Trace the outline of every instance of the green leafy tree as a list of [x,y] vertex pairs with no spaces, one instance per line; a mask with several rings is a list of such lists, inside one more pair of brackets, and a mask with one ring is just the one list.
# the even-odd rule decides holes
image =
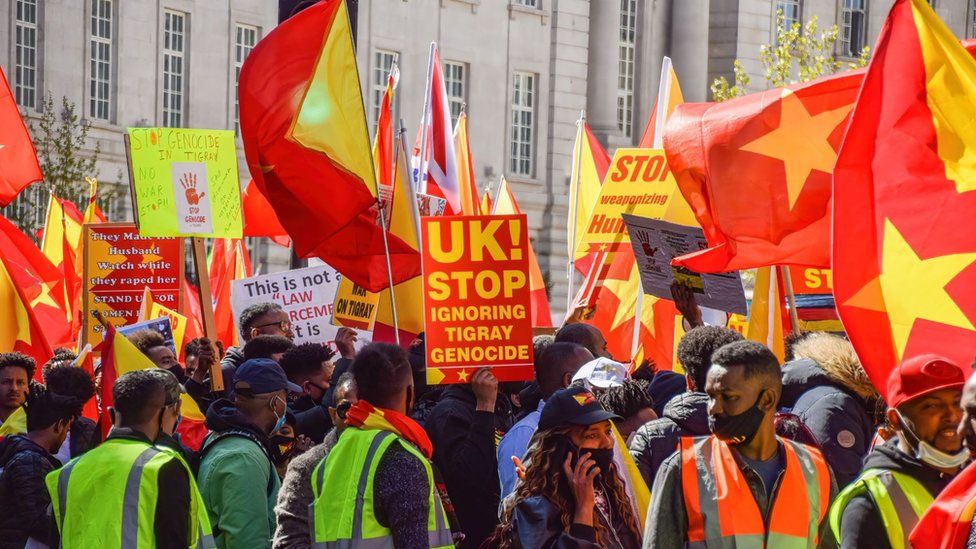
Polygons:
[[[94,178],[98,176],[97,164],[101,148],[96,144],[93,150],[87,148],[91,123],[81,120],[75,104],[63,96],[59,106],[49,93],[42,102],[39,118],[28,122],[28,129],[33,141],[44,179],[24,190],[5,211],[5,215],[23,231],[31,235],[44,224],[50,193],[60,198],[69,200],[83,211],[87,204],[89,196],[89,186],[85,177]],[[108,185],[99,183],[99,204],[105,211],[112,201],[117,199],[125,192],[119,183]]]
[[[766,88],[776,88],[791,84],[810,81],[819,77],[866,66],[871,49],[866,45],[854,61],[838,60],[834,53],[839,31],[837,25],[822,29],[816,16],[809,19],[804,25],[794,21],[788,28],[782,11],[777,11],[776,37],[773,43],[761,45],[759,59],[763,66]],[[710,87],[714,101],[725,101],[745,94],[751,80],[739,60],[733,62],[733,82],[729,83],[724,76],[714,80]]]

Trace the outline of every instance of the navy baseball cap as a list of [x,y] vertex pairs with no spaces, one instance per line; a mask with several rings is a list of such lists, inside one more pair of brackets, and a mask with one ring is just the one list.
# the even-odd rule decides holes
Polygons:
[[304,389],[289,381],[280,365],[273,360],[265,358],[248,359],[236,369],[234,376],[234,385],[235,391],[244,390],[254,394],[264,394],[276,392],[285,389],[290,392],[297,393],[302,393]]
[[538,429],[545,430],[568,424],[589,426],[607,420],[618,420],[623,419],[604,409],[589,390],[581,387],[574,387],[555,392],[546,402],[541,413]]

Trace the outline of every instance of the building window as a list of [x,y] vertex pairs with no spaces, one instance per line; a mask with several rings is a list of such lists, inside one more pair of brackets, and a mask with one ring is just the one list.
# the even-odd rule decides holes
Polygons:
[[632,131],[634,79],[635,63],[636,14],[637,0],[620,0],[620,19],[618,49],[617,121],[618,129],[627,137],[631,137]]
[[784,28],[789,31],[794,24],[801,24],[801,11],[802,5],[801,0],[778,0],[774,2],[774,16],[778,17],[779,12],[783,14],[784,22]]
[[15,49],[15,96],[17,104],[23,107],[37,108],[37,56],[38,34],[38,0],[16,0]]
[[112,34],[113,29],[112,0],[91,0],[90,58],[89,95],[89,107],[88,114],[90,118],[105,120],[110,120],[110,110],[112,79]]
[[513,0],[512,4],[516,5],[534,8],[539,8],[539,0]]
[[181,12],[165,11],[163,35],[164,40],[163,51],[163,127],[181,127],[184,123],[184,106],[186,65],[185,61],[186,43],[186,14]]
[[[371,82],[372,98],[372,122],[374,133],[382,105],[382,101],[386,90],[390,72],[398,56],[396,52],[380,50],[376,50],[374,54],[374,62]],[[395,128],[397,126],[396,105],[396,100],[391,106],[391,122]]]
[[459,116],[466,101],[465,92],[466,65],[462,63],[450,62],[444,62],[444,70],[445,84],[452,120],[452,125],[456,123]]
[[865,45],[867,20],[866,13],[866,0],[842,0],[842,15],[840,39],[841,49],[841,56],[858,57]]
[[976,37],[976,0],[970,0],[968,10],[968,19],[967,38],[972,38]]
[[257,27],[240,24],[236,25],[235,40],[234,106],[234,122],[235,134],[240,135],[239,116],[238,86],[241,69],[246,58],[256,45],[258,39],[259,31]]
[[513,75],[512,121],[511,157],[510,168],[513,174],[529,177],[533,176],[534,137],[536,78],[534,74],[516,71]]

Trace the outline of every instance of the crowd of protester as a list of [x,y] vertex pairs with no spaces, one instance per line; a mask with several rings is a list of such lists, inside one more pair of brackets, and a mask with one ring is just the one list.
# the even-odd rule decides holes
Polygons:
[[[602,334],[590,325],[575,323],[535,340],[535,378],[528,382],[499,382],[487,367],[473,373],[467,385],[427,386],[422,335],[406,349],[377,342],[358,348],[354,330],[340,329],[333,348],[317,344],[296,344],[287,315],[273,303],[246,309],[238,320],[242,346],[225,349],[201,337],[173,350],[158,333],[142,330],[129,339],[157,368],[125,372],[111,386],[110,430],[82,414],[97,394],[97,380],[64,349],[43,366],[16,352],[0,353],[0,425],[19,412],[26,415],[26,429],[0,438],[0,549],[30,547],[410,548],[731,547],[907,547],[944,546],[935,539],[918,544],[910,533],[962,469],[971,463],[976,413],[976,378],[965,386],[972,369],[933,355],[915,356],[894,367],[882,400],[844,337],[825,333],[790,334],[785,365],[767,348],[730,329],[692,322],[676,349],[676,374],[646,363],[634,370],[610,357]],[[206,437],[196,446],[183,438],[182,402],[188,395],[205,414]],[[226,388],[212,392],[209,376],[219,368]]]

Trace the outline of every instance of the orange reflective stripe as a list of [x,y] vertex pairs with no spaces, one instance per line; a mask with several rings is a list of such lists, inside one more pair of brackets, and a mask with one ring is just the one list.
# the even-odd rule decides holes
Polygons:
[[729,446],[712,435],[708,440],[710,448],[712,471],[716,489],[716,498],[721,536],[728,536],[757,534],[764,535],[765,529],[761,514],[746,480],[741,471]]
[[770,531],[789,536],[807,538],[809,534],[808,528],[810,515],[813,511],[807,503],[808,499],[808,489],[800,461],[792,444],[787,442],[783,444],[785,451],[785,469],[780,482],[773,505],[770,521]]
[[818,520],[818,524],[823,521],[829,511],[830,501],[830,475],[828,467],[823,456],[818,449],[806,447],[807,451],[816,467],[817,478],[819,482],[820,490],[819,494],[820,498],[820,506]]
[[682,491],[688,518],[688,542],[704,541],[703,517],[700,508],[700,499],[698,487],[698,477],[695,445],[693,438],[680,438]]

